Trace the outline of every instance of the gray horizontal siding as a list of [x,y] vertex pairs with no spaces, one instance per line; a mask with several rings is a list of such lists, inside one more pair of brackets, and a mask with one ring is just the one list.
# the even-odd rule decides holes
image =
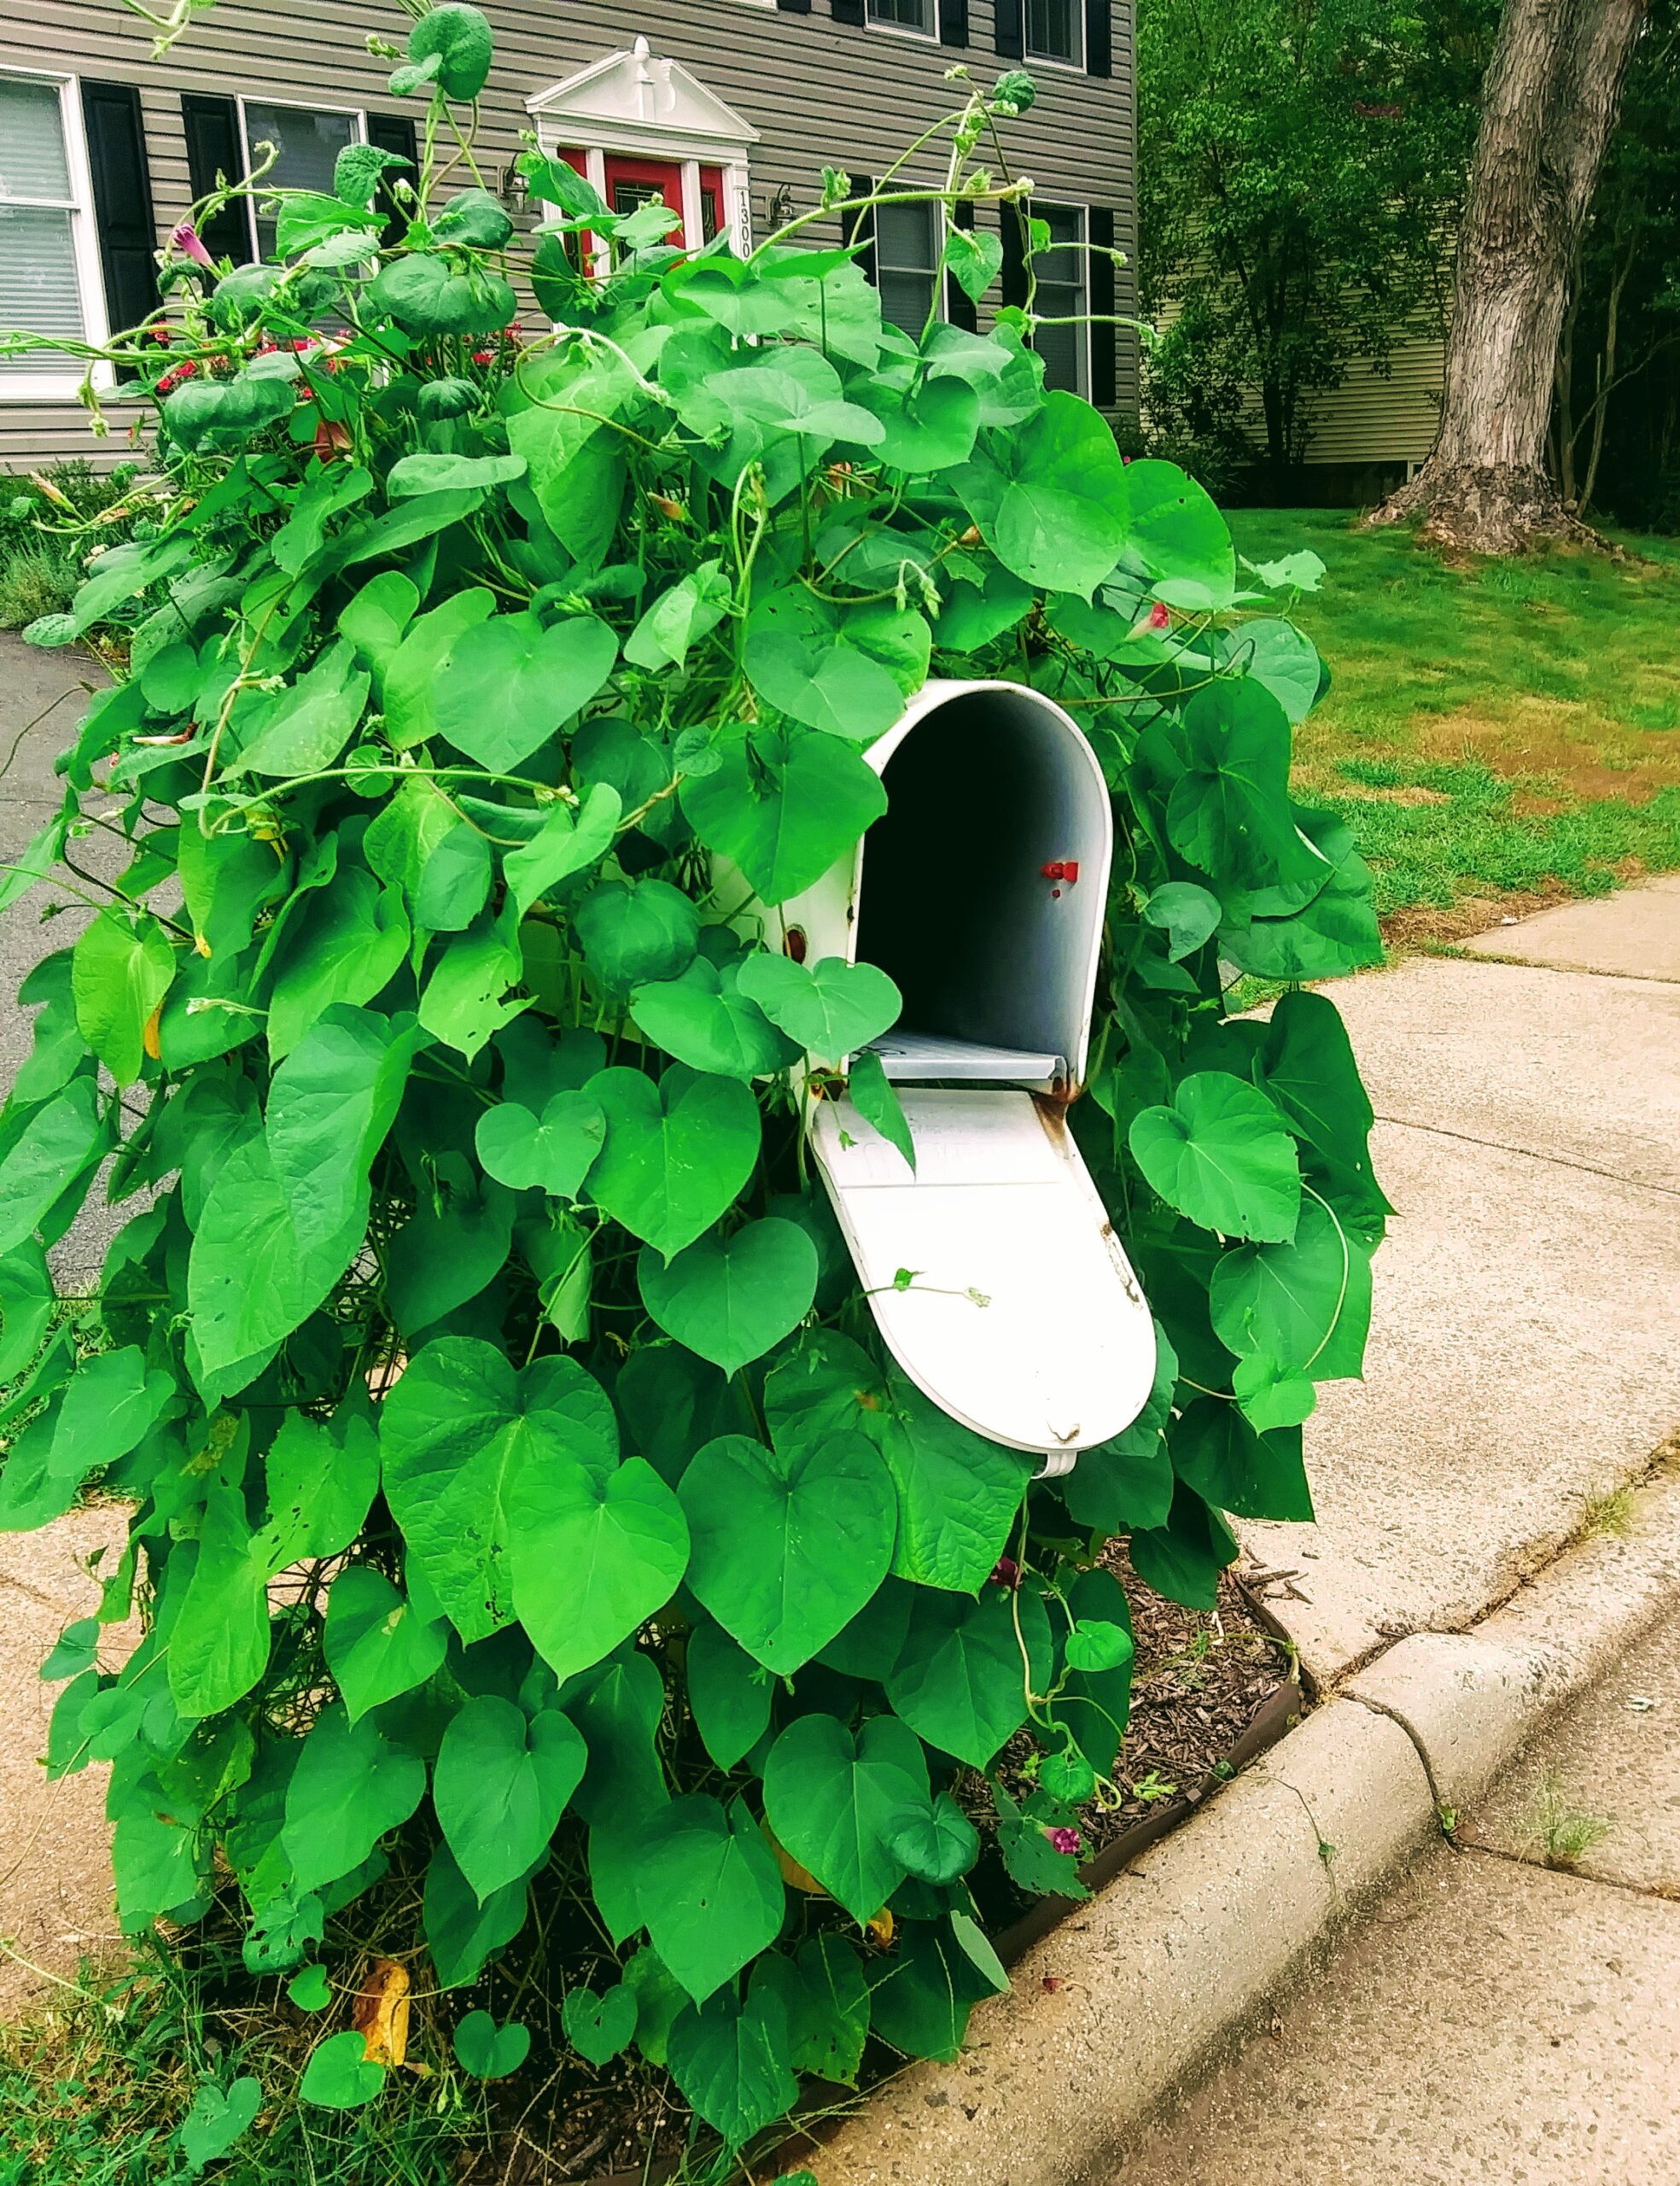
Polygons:
[[[993,0],[970,0],[971,43],[966,50],[835,23],[820,0],[808,16],[784,13],[744,0],[660,0],[633,19],[601,1],[490,0],[498,61],[481,106],[480,163],[499,167],[517,152],[528,98],[642,35],[685,65],[761,132],[750,164],[755,228],[761,236],[771,197],[785,184],[800,210],[814,203],[825,163],[878,175],[913,136],[962,97],[943,73],[960,60],[983,84],[1007,64],[995,56]],[[385,87],[388,67],[365,50],[369,31],[400,44],[409,20],[383,0],[217,0],[162,63],[151,60],[149,32],[115,0],[32,0],[0,13],[0,61],[137,84],[142,94],[160,244],[190,202],[179,101],[182,91],[214,91],[419,114],[418,103],[394,102]],[[1035,68],[1038,102],[1003,134],[1010,172],[1031,178],[1041,198],[1111,208],[1120,248],[1135,250],[1133,29],[1130,0],[1117,0],[1113,15],[1114,76],[1102,80],[1045,66]],[[96,450],[103,461],[120,459],[121,447],[93,443],[79,410],[0,402],[0,468]],[[1132,342],[1120,339],[1117,406],[1135,406],[1137,381]],[[1129,268],[1117,277],[1117,309],[1135,308]]]

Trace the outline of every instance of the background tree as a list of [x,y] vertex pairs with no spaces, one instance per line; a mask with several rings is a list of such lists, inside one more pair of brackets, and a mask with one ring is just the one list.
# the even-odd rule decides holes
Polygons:
[[1552,466],[1566,502],[1584,516],[1596,504],[1625,522],[1664,529],[1680,529],[1680,9],[1672,0],[1658,0],[1630,63],[1620,116],[1572,272],[1559,354],[1551,446]]
[[1421,517],[1420,537],[1466,550],[1518,553],[1574,523],[1545,465],[1545,444],[1570,275],[1619,103],[1623,80],[1645,15],[1645,0],[1508,0],[1483,92],[1483,116],[1457,256],[1440,426],[1434,449],[1418,476],[1373,515],[1377,524]]
[[1476,126],[1475,96],[1494,22],[1493,0],[1427,0],[1420,9],[1382,0],[1254,0],[1238,9],[1211,0],[1145,0],[1139,11],[1140,257],[1143,313],[1170,322],[1147,364],[1146,399],[1152,425],[1234,463],[1265,462],[1272,491],[1310,447],[1314,396],[1339,385],[1355,362],[1384,363],[1401,340],[1443,327],[1450,279],[1442,242],[1457,219]]

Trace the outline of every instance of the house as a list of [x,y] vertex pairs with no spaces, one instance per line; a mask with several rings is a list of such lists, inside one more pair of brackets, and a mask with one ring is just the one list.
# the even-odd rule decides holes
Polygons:
[[[1011,172],[1033,181],[1032,210],[1048,221],[1058,248],[1037,264],[1045,315],[1130,310],[1130,278],[1100,247],[1130,251],[1135,223],[1131,0],[656,0],[632,15],[603,0],[485,0],[498,41],[495,67],[481,102],[478,157],[487,178],[527,224],[513,162],[527,132],[580,167],[615,207],[658,195],[680,213],[690,245],[726,226],[739,248],[817,202],[823,165],[873,178],[964,94],[942,79],[959,62],[982,85],[1008,67],[1030,69],[1039,97],[1004,139]],[[257,144],[276,146],[276,184],[324,188],[340,149],[360,139],[411,154],[419,102],[394,99],[368,34],[400,44],[411,21],[390,0],[215,0],[161,62],[151,59],[151,29],[118,0],[32,0],[0,13],[0,324],[99,339],[155,307],[154,253],[218,174],[248,172]],[[81,366],[38,354],[0,361],[0,471],[95,452],[76,395]],[[890,319],[919,330],[938,275],[934,208],[881,207],[861,254]],[[1135,347],[1123,330],[1100,326],[1046,328],[1041,338],[1048,377],[1115,414],[1136,404]],[[265,239],[254,207],[237,202],[211,225],[210,248],[243,260]],[[932,183],[943,176],[931,159],[906,172]],[[973,309],[959,290],[943,306],[960,320]],[[812,224],[808,240],[837,240],[830,224]]]

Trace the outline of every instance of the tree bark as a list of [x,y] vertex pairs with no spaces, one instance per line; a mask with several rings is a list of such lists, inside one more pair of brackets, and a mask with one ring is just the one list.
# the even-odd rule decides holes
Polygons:
[[1565,507],[1543,464],[1567,278],[1620,101],[1623,81],[1644,17],[1645,0],[1507,0],[1484,89],[1483,117],[1458,249],[1440,424],[1435,444],[1420,473],[1366,520],[1374,525],[1420,518],[1420,538],[1460,550],[1511,554],[1583,528]]

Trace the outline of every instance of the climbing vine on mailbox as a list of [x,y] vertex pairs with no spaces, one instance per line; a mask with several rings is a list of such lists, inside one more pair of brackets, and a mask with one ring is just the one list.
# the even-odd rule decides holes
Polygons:
[[[998,1972],[965,1881],[980,1844],[954,1784],[1026,1734],[1030,1797],[998,1796],[1004,1856],[1031,1887],[1071,1884],[1081,1809],[1116,1762],[1131,1659],[1125,1599],[1100,1553],[1119,1534],[1147,1584],[1206,1608],[1234,1545],[1224,1516],[1308,1517],[1300,1435],[1317,1380],[1358,1372],[1385,1203],[1366,1154],[1371,1113],[1323,978],[1378,958],[1367,876],[1341,821],[1291,799],[1290,737],[1322,677],[1286,611],[1316,563],[1245,564],[1205,493],[1169,463],[1123,460],[1100,414],[1041,383],[1031,291],[987,331],[896,329],[836,233],[848,179],[747,257],[674,247],[662,204],[620,215],[534,149],[520,163],[544,222],[531,254],[456,141],[489,61],[482,18],[448,6],[423,19],[397,85],[426,104],[420,167],[355,146],[327,193],[277,193],[275,260],[236,269],[178,233],[156,324],[109,346],[159,413],[156,492],[133,541],[94,556],[73,610],[30,631],[45,646],[97,629],[114,669],[63,761],[64,806],[0,886],[8,904],[44,882],[89,913],[25,983],[35,1042],[0,1119],[0,1371],[8,1384],[0,1526],[41,1527],[95,1487],[132,1511],[98,1619],[60,1645],[51,1771],[109,1762],[120,1907],[131,1929],[237,1890],[254,1973],[312,1965],[359,1897],[404,1875],[442,2004],[519,1934],[534,1892],[586,1893],[626,1984],[566,2000],[569,2036],[591,2058],[636,2043],[732,2144],[785,2110],[802,2071],[855,2074],[867,2031],[904,2052],[949,2055]],[[946,119],[948,274],[982,297],[995,268],[958,205],[1025,213],[991,143],[1032,90],[1017,75]],[[47,1258],[96,1189],[122,1213],[91,1295],[56,1300]],[[1285,986],[1269,1018],[1225,1014],[1237,972]],[[100,1638],[135,1610],[143,1636],[120,1669]],[[524,2053],[475,2018],[457,2054]],[[336,2101],[370,2098],[383,2069],[359,2060]],[[304,2094],[343,2077],[327,2045]]]

